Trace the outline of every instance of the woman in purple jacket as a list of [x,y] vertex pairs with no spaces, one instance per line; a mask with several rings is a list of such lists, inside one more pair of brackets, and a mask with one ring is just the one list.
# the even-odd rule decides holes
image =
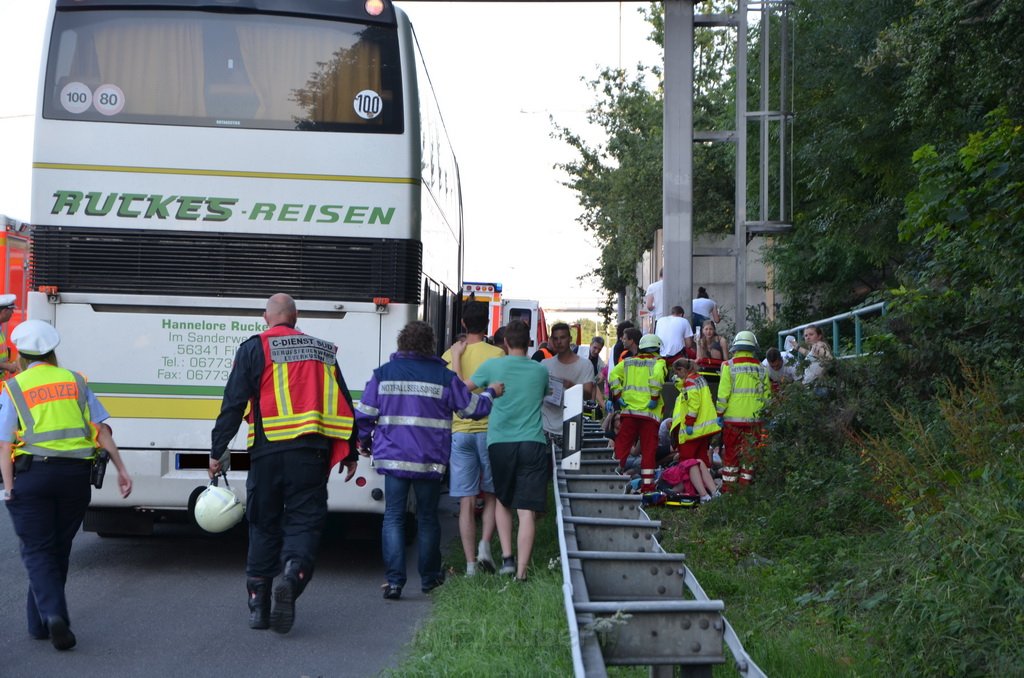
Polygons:
[[362,454],[373,454],[375,469],[385,476],[385,509],[382,531],[382,549],[386,570],[385,599],[398,599],[406,582],[404,527],[409,489],[415,493],[418,525],[418,567],[422,592],[427,593],[443,583],[440,544],[440,528],[437,511],[442,479],[446,471],[450,456],[452,414],[457,413],[464,418],[479,419],[489,415],[493,400],[503,392],[503,384],[493,384],[480,394],[473,394],[434,352],[435,338],[431,325],[415,320],[402,328],[397,340],[398,350],[387,363],[375,370],[355,408],[357,430]]

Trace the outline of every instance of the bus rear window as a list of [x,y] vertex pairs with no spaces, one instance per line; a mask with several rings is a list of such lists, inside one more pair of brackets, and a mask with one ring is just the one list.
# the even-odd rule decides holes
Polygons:
[[403,130],[400,62],[396,27],[270,15],[147,10],[57,12],[50,48],[43,112],[45,118],[196,126],[399,133]]

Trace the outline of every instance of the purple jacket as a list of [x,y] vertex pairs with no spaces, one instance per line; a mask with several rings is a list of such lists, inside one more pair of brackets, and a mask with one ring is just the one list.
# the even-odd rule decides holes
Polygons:
[[489,415],[495,393],[489,388],[479,394],[473,394],[442,359],[412,353],[398,352],[391,355],[390,361],[375,370],[355,408],[357,433],[365,448],[372,435],[372,452],[377,473],[415,479],[442,479],[450,457],[452,414],[457,413],[463,418],[479,419]]

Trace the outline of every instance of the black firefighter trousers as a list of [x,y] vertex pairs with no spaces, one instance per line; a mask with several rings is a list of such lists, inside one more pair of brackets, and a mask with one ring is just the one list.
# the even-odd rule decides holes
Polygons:
[[328,450],[313,448],[293,448],[252,458],[247,480],[247,516],[249,523],[249,544],[246,569],[247,576],[272,578],[280,574],[287,561],[298,561],[306,575],[306,584],[312,576],[315,555],[318,548],[327,513]]

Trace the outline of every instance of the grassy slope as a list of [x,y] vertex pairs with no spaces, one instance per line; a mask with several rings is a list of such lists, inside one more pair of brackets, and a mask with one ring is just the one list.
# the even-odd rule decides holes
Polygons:
[[[471,579],[462,575],[465,565],[460,545],[454,543],[450,555],[450,576],[446,584],[435,592],[435,602],[432,617],[418,632],[409,649],[406,661],[388,675],[397,676],[565,676],[573,674],[567,624],[564,609],[555,515],[551,512],[538,522],[537,538],[528,583],[518,583],[499,575],[479,574]],[[492,549],[496,557],[501,553],[496,539]]]

